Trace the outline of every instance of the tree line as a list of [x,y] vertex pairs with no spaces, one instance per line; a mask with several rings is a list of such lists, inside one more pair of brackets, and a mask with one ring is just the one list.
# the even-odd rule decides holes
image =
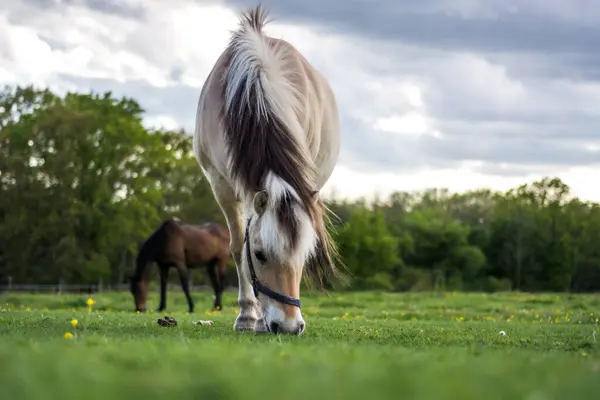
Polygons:
[[[123,283],[132,270],[138,246],[166,218],[176,216],[185,222],[199,224],[209,221],[225,224],[223,216],[193,155],[191,136],[182,130],[148,129],[142,122],[144,110],[134,99],[114,97],[111,93],[98,94],[70,93],[60,96],[47,89],[17,86],[4,88],[0,94],[0,278],[5,283],[9,276],[16,283]],[[369,289],[393,291],[425,290],[526,291],[597,291],[600,287],[600,204],[580,200],[571,194],[568,185],[557,178],[548,177],[504,192],[481,190],[453,194],[443,189],[431,189],[418,192],[399,192],[373,202],[329,199],[326,204],[335,214],[332,230],[344,263],[350,272],[350,289]]]

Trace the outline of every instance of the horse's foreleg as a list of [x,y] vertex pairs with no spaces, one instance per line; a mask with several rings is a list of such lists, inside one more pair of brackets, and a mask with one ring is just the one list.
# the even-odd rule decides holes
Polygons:
[[160,304],[158,310],[160,312],[164,311],[166,308],[166,293],[168,278],[169,271],[169,267],[167,265],[166,267],[160,266]]
[[188,304],[189,313],[193,313],[195,306],[190,294],[188,269],[183,265],[178,265],[177,268],[182,289],[186,297]]
[[233,191],[225,181],[217,179],[211,177],[211,185],[216,199],[225,216],[230,234],[230,250],[235,262],[238,279],[238,284],[239,288],[238,295],[239,313],[234,324],[234,329],[238,331],[255,331],[261,320],[261,313],[260,313],[257,300],[254,295],[250,279],[242,257],[244,224],[242,210],[242,204],[237,200]]

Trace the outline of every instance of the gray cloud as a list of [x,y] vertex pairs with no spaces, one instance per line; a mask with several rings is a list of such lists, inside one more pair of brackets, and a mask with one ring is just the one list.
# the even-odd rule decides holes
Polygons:
[[600,52],[580,52],[546,53],[539,51],[534,51],[529,53],[484,53],[487,59],[491,62],[506,66],[509,75],[526,79],[568,79],[572,81],[591,81],[600,82]]
[[[541,51],[564,52],[596,52],[600,36],[600,3],[589,1],[565,1],[561,4],[555,2],[554,7],[547,2],[533,2],[527,5],[521,0],[504,0],[457,2],[446,2],[439,0],[414,0],[404,1],[390,0],[366,1],[352,0],[324,2],[320,0],[297,1],[293,0],[272,0],[265,2],[282,21],[319,24],[343,32],[437,48],[477,51],[503,51],[518,52]],[[225,0],[225,3],[237,9],[251,6],[256,2],[252,0]],[[597,16],[583,24],[575,19],[569,18],[574,12]]]
[[[572,165],[589,166],[600,163],[600,154],[586,149],[581,142],[556,139],[541,140],[531,133],[520,136],[504,136],[502,128],[493,135],[472,131],[449,134],[442,138],[437,138],[430,135],[408,136],[391,133],[380,135],[373,135],[372,130],[367,126],[349,116],[341,116],[346,123],[342,123],[343,144],[347,152],[341,156],[341,161],[357,168],[369,167],[376,170],[405,172],[423,167],[448,168],[458,167],[463,160],[478,161],[484,162],[482,166],[474,169],[484,172],[494,172],[500,174],[517,174],[523,171],[536,170],[536,166],[543,165],[568,166]],[[518,165],[518,169],[501,166],[505,164],[510,165]],[[600,139],[596,133],[596,143],[600,145]]]
[[[439,0],[377,1],[316,1],[273,0],[267,3],[278,23],[304,23],[348,35],[348,44],[356,43],[357,52],[371,42],[374,60],[359,60],[350,53],[343,62],[362,66],[373,81],[392,83],[414,76],[421,83],[425,114],[442,134],[441,139],[427,134],[417,137],[377,131],[356,113],[362,112],[372,118],[384,118],[414,110],[410,103],[385,92],[391,100],[359,97],[369,94],[361,80],[350,81],[351,75],[340,77],[332,73],[328,76],[337,90],[342,132],[341,164],[362,170],[395,171],[408,172],[424,167],[450,168],[459,166],[463,160],[480,160],[484,163],[477,169],[482,173],[515,176],[542,170],[547,166],[589,165],[600,162],[600,154],[585,149],[586,144],[600,144],[600,54],[597,49],[600,38],[600,3],[588,1],[529,0],[526,4],[517,0],[467,1],[446,2]],[[159,88],[141,80],[123,82],[107,79],[91,79],[62,74],[59,79],[85,90],[111,91],[118,96],[134,97],[150,115],[170,115],[192,133],[200,88],[182,84],[187,67],[172,61],[164,73],[178,84]],[[167,56],[170,38],[167,33],[156,32],[156,38],[147,36],[153,31],[149,27],[142,33],[128,35],[113,51],[125,49],[156,65]],[[114,1],[85,0],[86,6],[101,13],[121,16],[138,21],[145,18],[147,11]],[[240,9],[256,3],[249,0],[225,0],[224,4]],[[53,1],[25,0],[41,10],[56,6]],[[40,37],[54,48],[62,51],[66,45],[49,36]],[[11,21],[27,21],[31,14],[21,11],[12,15]],[[67,0],[63,6],[75,3]],[[95,58],[91,64],[103,61]]]

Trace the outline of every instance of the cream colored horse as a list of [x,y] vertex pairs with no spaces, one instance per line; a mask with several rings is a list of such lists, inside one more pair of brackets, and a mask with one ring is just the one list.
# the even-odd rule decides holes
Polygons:
[[194,141],[195,155],[226,218],[231,235],[230,248],[237,267],[239,286],[238,300],[240,309],[233,329],[301,334],[305,328],[299,297],[303,271],[320,282],[336,276],[337,271],[334,260],[338,252],[324,225],[327,211],[317,193],[330,177],[337,161],[340,146],[338,114],[335,98],[326,79],[289,43],[267,36],[263,31],[267,14],[258,6],[241,14],[239,27],[232,35],[229,44],[216,62],[203,87],[199,100]]

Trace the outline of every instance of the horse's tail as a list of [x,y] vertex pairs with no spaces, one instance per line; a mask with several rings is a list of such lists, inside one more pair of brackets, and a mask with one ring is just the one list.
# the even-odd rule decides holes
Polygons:
[[[238,30],[234,32],[227,49],[229,60],[224,86],[224,106],[223,119],[232,174],[241,186],[251,191],[257,191],[271,186],[286,187],[290,186],[301,200],[310,199],[314,178],[314,165],[308,154],[308,149],[303,131],[295,112],[300,105],[301,97],[292,82],[291,76],[294,72],[285,67],[289,49],[280,42],[276,42],[265,35],[262,30],[267,21],[267,13],[259,5],[242,14]],[[285,194],[285,190],[278,190],[283,193],[269,193],[273,201]],[[268,180],[284,181],[278,185],[269,185]]]

